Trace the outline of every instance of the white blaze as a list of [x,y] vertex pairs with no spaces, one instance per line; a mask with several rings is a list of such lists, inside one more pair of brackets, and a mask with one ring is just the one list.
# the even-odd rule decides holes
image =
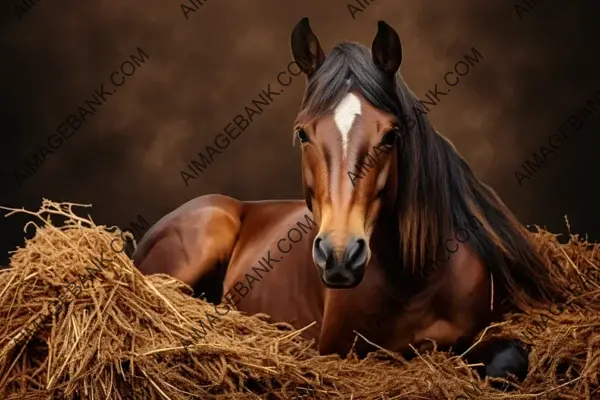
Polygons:
[[337,127],[341,134],[343,149],[343,156],[346,157],[348,142],[348,134],[352,128],[356,117],[356,115],[361,115],[361,106],[360,101],[357,96],[352,93],[348,93],[344,98],[337,106],[334,111],[334,120]]

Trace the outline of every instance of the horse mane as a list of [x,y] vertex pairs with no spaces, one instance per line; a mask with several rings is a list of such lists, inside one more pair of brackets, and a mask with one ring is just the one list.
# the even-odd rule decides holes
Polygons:
[[317,118],[332,110],[347,93],[352,91],[359,93],[375,107],[395,115],[403,122],[413,121],[414,127],[404,126],[404,133],[396,144],[398,163],[398,192],[396,209],[398,217],[399,260],[405,272],[422,274],[442,252],[443,241],[453,237],[456,231],[472,224],[475,217],[482,227],[471,231],[469,244],[487,266],[493,277],[496,293],[506,296],[508,303],[522,309],[540,302],[547,302],[560,296],[560,289],[550,275],[548,265],[532,236],[505,205],[494,190],[479,180],[451,142],[433,128],[420,101],[405,84],[399,72],[392,81],[376,68],[368,48],[357,43],[341,42],[334,47],[321,66],[308,81],[298,118]]

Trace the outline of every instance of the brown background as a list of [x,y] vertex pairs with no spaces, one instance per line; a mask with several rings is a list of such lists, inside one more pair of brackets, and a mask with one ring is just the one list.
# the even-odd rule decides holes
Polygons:
[[[289,34],[301,17],[308,16],[325,50],[341,40],[357,41],[370,46],[376,30],[376,21],[382,19],[396,28],[405,46],[402,74],[413,91],[422,98],[474,45],[484,58],[430,114],[436,128],[451,139],[482,179],[493,186],[524,223],[538,223],[559,232],[565,231],[564,214],[568,214],[573,230],[600,239],[598,182],[599,117],[590,122],[538,172],[520,188],[513,173],[600,85],[598,70],[598,12],[592,2],[541,1],[520,20],[512,2],[468,0],[445,2],[434,0],[378,0],[352,20],[345,1],[209,0],[186,20],[178,3],[149,0],[130,6],[118,0],[95,0],[79,4],[63,1],[41,1],[19,20],[10,1],[2,6],[0,62],[2,137],[0,144],[1,183],[0,204],[37,209],[42,198],[92,204],[95,222],[125,226],[140,213],[151,223],[194,196],[217,192],[245,199],[292,198],[301,197],[299,149],[291,147],[291,129],[304,87],[304,79],[299,76],[203,174],[185,187],[179,172],[240,111],[285,68],[290,59]],[[16,166],[29,156],[76,106],[87,98],[139,46],[151,57],[54,155],[50,155],[38,173],[19,187],[13,175]],[[23,218],[0,219],[0,254],[5,258],[8,250],[23,242]]]

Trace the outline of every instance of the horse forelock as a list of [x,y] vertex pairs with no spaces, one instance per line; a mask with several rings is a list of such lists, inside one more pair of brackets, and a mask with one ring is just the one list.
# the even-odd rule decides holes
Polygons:
[[372,60],[368,49],[357,43],[342,42],[336,45],[327,56],[323,64],[308,81],[305,93],[299,114],[316,118],[334,110],[348,93],[355,92],[361,95],[375,107],[386,111],[395,115],[399,113],[399,106],[394,87],[389,82],[384,74],[378,70]]

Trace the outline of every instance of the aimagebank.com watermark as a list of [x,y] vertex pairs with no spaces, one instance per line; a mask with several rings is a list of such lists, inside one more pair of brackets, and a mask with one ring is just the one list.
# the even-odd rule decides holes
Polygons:
[[[197,157],[189,162],[186,169],[179,172],[186,186],[190,186],[187,181],[198,178],[199,174],[205,171],[214,160],[215,156],[219,155],[228,148],[230,144],[240,136],[269,105],[274,103],[277,97],[281,95],[286,87],[291,85],[295,77],[303,73],[301,68],[296,61],[290,61],[285,70],[281,70],[276,76],[277,83],[274,90],[269,83],[256,97],[244,106],[244,110],[235,115],[213,139],[211,144],[205,146],[204,150],[199,151]],[[300,63],[305,64],[302,60]]]

